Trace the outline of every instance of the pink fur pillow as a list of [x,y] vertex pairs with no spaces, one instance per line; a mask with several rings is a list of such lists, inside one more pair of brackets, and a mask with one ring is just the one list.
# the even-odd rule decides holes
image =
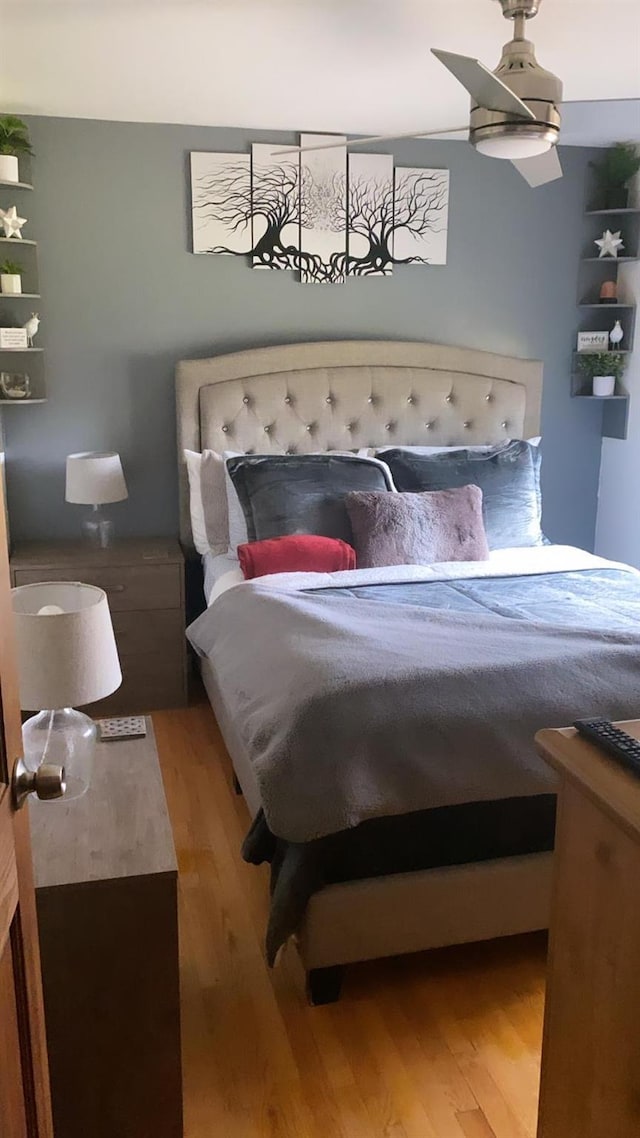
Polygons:
[[347,494],[345,501],[351,524],[358,569],[405,564],[429,564],[454,561],[483,561],[488,559],[489,551],[483,520],[481,489],[473,484],[461,487],[427,492],[392,493],[369,491],[357,491]]

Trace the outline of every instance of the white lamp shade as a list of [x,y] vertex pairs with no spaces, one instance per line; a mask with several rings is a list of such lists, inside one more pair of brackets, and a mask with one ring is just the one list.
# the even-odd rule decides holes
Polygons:
[[79,504],[98,505],[121,501],[127,498],[128,494],[119,454],[112,452],[85,452],[68,455],[66,462],[66,501]]
[[52,582],[18,587],[12,590],[13,606],[17,637],[20,703],[23,710],[56,709],[81,706],[104,698],[119,687],[122,677],[107,598],[104,591],[94,586],[72,582]]

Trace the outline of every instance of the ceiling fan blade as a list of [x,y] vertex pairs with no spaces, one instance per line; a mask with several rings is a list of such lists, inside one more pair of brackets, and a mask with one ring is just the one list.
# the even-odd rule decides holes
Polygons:
[[512,160],[512,163],[532,189],[563,177],[563,172],[559,156],[555,146],[544,153],[527,159]]
[[[351,147],[367,146],[374,143],[416,138],[426,138],[463,132],[468,135],[468,123],[463,126],[450,127],[418,133],[414,131],[405,133],[392,134],[376,136],[370,136],[348,141],[346,146]],[[272,151],[272,156],[276,156],[305,153],[311,151],[330,149],[346,145],[343,140],[335,140],[304,147],[289,147]]]
[[535,116],[525,103],[516,96],[507,85],[498,78],[483,64],[477,59],[433,48],[430,50],[466,89],[478,105],[488,110],[499,111],[534,120]]

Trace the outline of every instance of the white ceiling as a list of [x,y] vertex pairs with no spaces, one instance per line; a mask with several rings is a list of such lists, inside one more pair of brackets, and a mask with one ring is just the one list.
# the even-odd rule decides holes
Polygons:
[[[493,68],[511,31],[496,0],[0,0],[2,106],[5,111],[136,121],[173,122],[268,129],[334,131],[352,133],[418,132],[466,122],[469,100],[457,83],[428,52],[432,45],[480,57]],[[541,63],[564,79],[566,100],[626,100],[640,98],[640,0],[544,0],[539,16],[528,26]],[[574,142],[608,141],[606,125],[585,107]],[[636,117],[640,139],[640,109],[626,103],[623,133],[612,125],[612,137],[629,137]]]

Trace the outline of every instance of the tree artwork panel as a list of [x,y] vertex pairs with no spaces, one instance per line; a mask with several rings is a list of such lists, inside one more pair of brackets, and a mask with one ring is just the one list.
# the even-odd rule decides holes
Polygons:
[[274,156],[273,151],[278,148],[276,144],[253,143],[251,155],[251,180],[252,264],[254,268],[267,269],[300,269],[300,169],[298,155]]
[[393,263],[394,181],[393,156],[354,153],[348,156],[348,189],[347,206],[348,228],[347,276],[386,276],[391,274]]
[[243,255],[252,252],[252,241],[251,164],[249,155],[234,153],[191,152],[191,165],[193,248],[193,253]]
[[[282,144],[253,143],[251,154],[193,152],[191,158],[193,253],[251,256],[251,264],[258,269],[294,269],[304,283],[341,283],[348,277],[389,276],[394,265],[446,265],[449,192],[449,170],[393,167],[392,155],[347,153],[344,136],[304,134],[299,137],[303,153],[278,154]],[[329,140],[339,143],[329,149],[303,150]]]
[[346,137],[301,133],[300,144],[303,149],[331,140],[341,144],[329,149],[313,150],[301,154],[300,229],[301,281],[305,283],[343,283],[346,273],[347,237],[347,162]]
[[449,191],[449,171],[440,169],[403,168],[398,166],[395,171],[394,216],[393,225],[393,261],[395,265],[409,264],[446,265]]

